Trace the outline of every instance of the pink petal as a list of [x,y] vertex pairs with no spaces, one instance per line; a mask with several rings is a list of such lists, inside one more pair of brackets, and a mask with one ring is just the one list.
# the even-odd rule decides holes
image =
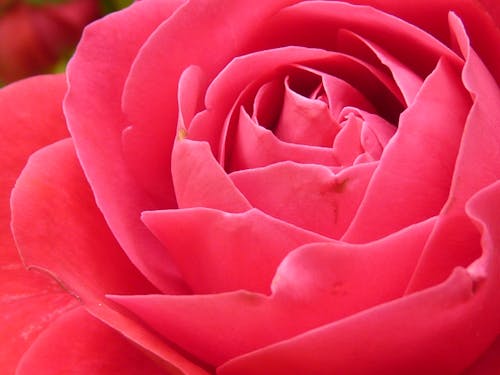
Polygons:
[[202,87],[205,87],[205,79],[204,72],[198,66],[192,65],[184,70],[179,80],[177,100],[178,106],[177,139],[187,137],[187,129],[196,113],[199,111],[203,97]]
[[[114,234],[134,264],[156,285],[163,291],[180,292],[177,272],[170,266],[171,262],[163,248],[140,221],[140,212],[146,209],[174,204],[173,191],[167,192],[158,200],[152,199],[131,173],[122,149],[122,130],[128,125],[121,111],[121,99],[123,86],[133,60],[139,48],[154,29],[177,8],[179,1],[166,2],[159,0],[135,2],[132,6],[94,23],[86,29],[75,54],[68,67],[69,90],[64,104],[65,112],[78,155],[96,197],[97,202]],[[168,175],[168,168],[163,172]]]
[[252,207],[245,198],[238,190],[214,157],[207,142],[192,141],[187,139],[175,141],[172,157],[172,176],[176,193],[176,197],[179,208],[200,207],[214,208],[230,212],[240,212],[248,210]]
[[354,216],[363,197],[366,187],[378,163],[370,163],[344,169],[335,175],[329,168],[316,165],[281,162],[266,167],[235,172],[230,175],[236,186],[249,201],[251,205],[277,218],[328,237],[338,238],[342,235]]
[[180,210],[152,211],[143,213],[143,220],[168,249],[186,281],[194,293],[217,293],[242,289],[268,294],[272,278],[278,265],[288,253],[297,247],[308,243],[329,241],[329,239],[314,233],[306,231],[270,217],[255,209],[239,214],[232,214],[204,208]]
[[168,374],[173,373],[138,348],[120,334],[93,317],[85,309],[80,307],[64,314],[60,317],[46,330],[40,335],[34,344],[23,357],[15,375],[43,375],[64,374],[85,375],[89,374],[98,375],[112,375],[116,374],[131,375],[149,374],[153,375]]
[[221,72],[214,79],[207,90],[205,101],[207,110],[197,115],[190,126],[189,138],[197,140],[205,140],[209,142],[214,152],[219,152],[221,137],[224,132],[224,122],[228,114],[241,93],[251,82],[274,73],[277,66],[287,66],[291,64],[326,58],[332,53],[324,50],[304,48],[297,46],[289,46],[281,48],[260,51],[237,57],[227,64]]
[[20,270],[15,274],[0,267],[0,274],[3,279],[8,277],[10,286],[16,286],[15,290],[6,290],[2,287],[0,298],[0,339],[3,345],[0,357],[0,370],[2,374],[14,374],[20,358],[36,339],[40,333],[60,315],[79,304],[73,297],[66,293],[54,282],[47,276],[35,271]]
[[380,165],[375,173],[359,210],[343,239],[352,242],[363,242],[379,238],[403,227],[437,214],[445,202],[448,194],[465,120],[470,106],[470,99],[458,80],[456,70],[443,60],[426,80],[412,106],[402,114],[398,131],[388,145],[380,161]]
[[361,154],[364,151],[361,143],[361,132],[363,124],[363,119],[351,113],[346,115],[347,118],[341,123],[341,129],[335,138],[333,145],[334,150],[340,165],[345,166],[352,165],[357,156]]
[[327,96],[330,110],[338,122],[341,111],[344,107],[349,106],[367,110],[365,111],[376,112],[371,103],[367,101],[366,97],[350,84],[343,80],[328,74],[322,74],[322,83]]
[[500,181],[480,192],[470,201],[469,212],[481,229],[484,252],[481,265],[470,269],[456,268],[448,279],[439,285],[404,298],[387,303],[271,346],[265,347],[227,362],[216,372],[221,375],[236,375],[256,374],[264,365],[268,373],[293,375],[313,372],[318,375],[335,373],[355,375],[381,373],[390,375],[403,374],[428,374],[432,375],[461,373],[477,359],[497,338],[500,332],[498,287],[500,282],[500,230],[497,214],[500,210]]
[[[264,20],[282,7],[299,0],[274,0],[263,3],[251,3],[241,0],[218,0],[216,1],[186,1],[170,18],[164,17],[164,21],[144,44],[138,54],[130,71],[124,91],[123,102],[124,110],[132,127],[124,136],[123,152],[134,174],[150,195],[159,199],[170,191],[171,179],[166,171],[170,164],[170,154],[176,133],[177,111],[177,88],[180,75],[189,65],[198,65],[206,75],[207,83],[235,56],[259,28],[259,20]],[[137,27],[126,27],[135,32],[142,27],[142,23]],[[204,87],[199,88],[204,92]]]
[[334,150],[328,148],[294,144],[281,141],[269,130],[255,123],[244,109],[240,108],[238,124],[234,136],[229,138],[232,145],[232,151],[228,153],[228,165],[225,167],[231,171],[236,170],[263,167],[273,163],[285,161],[293,161],[299,163],[304,163],[317,164],[331,166],[339,165]]
[[12,237],[10,229],[10,213],[9,200],[10,192],[29,155],[39,148],[67,136],[67,131],[62,113],[61,102],[66,88],[64,77],[60,75],[41,76],[17,82],[0,90],[0,111],[2,115],[0,145],[1,152],[0,159],[0,228],[0,340],[2,344],[0,359],[0,374],[14,374],[19,359],[40,333],[44,329],[60,314],[77,304],[76,300],[64,292],[58,284],[49,277],[35,270],[29,271],[23,265]]
[[29,155],[37,149],[62,138],[67,137],[67,132],[61,106],[61,102],[66,88],[64,76],[60,75],[43,76],[27,79],[10,85],[0,90],[0,111],[2,118],[0,122],[0,130],[2,135],[0,139],[0,163],[2,167],[0,171],[0,229],[0,264],[19,264],[19,257],[10,232],[9,196],[16,179],[24,166]]
[[173,367],[190,371],[194,374],[203,374],[201,370],[149,332],[142,326],[119,310],[103,297],[107,293],[151,293],[156,291],[131,263],[112,235],[95,203],[94,198],[78,162],[71,140],[67,139],[46,147],[33,154],[18,180],[12,196],[13,224],[14,235],[27,265],[47,270],[51,274],[72,294],[78,297],[91,313],[114,328],[146,350],[171,363]]
[[[260,50],[287,45],[296,45],[319,48],[330,50],[337,50],[337,35],[339,30],[346,29],[379,45],[390,54],[421,76],[425,77],[433,70],[440,57],[445,56],[455,63],[459,62],[458,57],[445,45],[421,29],[406,22],[400,18],[392,16],[372,7],[360,6],[338,1],[313,2],[304,1],[284,9],[264,24],[260,31],[262,37],[255,40],[251,46],[252,50]],[[419,12],[422,16],[433,3],[429,1],[426,8],[415,3],[414,8],[420,8]],[[390,8],[385,0],[371,0],[381,3],[379,8]],[[394,9],[399,2],[391,1],[391,5]],[[367,4],[370,0],[359,0],[358,3]],[[406,2],[402,2],[401,8],[406,7]],[[446,17],[442,20],[446,24]],[[398,38],[393,37],[398,34]]]
[[255,95],[253,105],[252,120],[256,123],[268,129],[272,129],[278,120],[281,113],[281,108],[283,103],[284,91],[284,87],[282,79],[278,76],[260,86]]
[[[451,15],[450,20],[452,28],[467,59],[462,74],[462,79],[474,101],[472,108],[468,116],[462,138],[448,200],[442,212],[442,216],[417,268],[409,291],[414,291],[434,284],[443,280],[453,267],[457,265],[467,265],[477,256],[479,251],[477,243],[478,234],[475,228],[465,219],[463,210],[466,203],[475,192],[500,178],[500,159],[497,154],[500,147],[500,133],[498,129],[500,122],[500,90],[490,73],[486,69],[470,45],[462,25],[456,16]],[[454,247],[443,249],[441,244],[451,238],[455,240],[459,251]]]
[[407,66],[401,63],[401,62],[378,45],[347,30],[342,30],[342,36],[347,39],[343,43],[352,47],[353,42],[360,42],[376,55],[377,59],[383,64],[389,68],[395,81],[400,89],[405,99],[406,105],[411,105],[415,98],[423,83],[423,80]]
[[[338,151],[316,146],[300,145],[279,141],[269,130],[255,124],[243,109],[237,116],[240,103],[236,102],[234,109],[235,114],[226,121],[225,137],[221,156],[222,162],[227,162],[226,169],[235,170],[259,167],[280,161],[291,160],[298,162],[321,164],[330,166],[339,165],[339,161],[335,153]],[[357,59],[341,54],[331,52],[323,56],[320,55],[308,62],[309,69],[318,70],[326,69],[328,74],[335,74],[352,84],[366,89],[367,98],[378,97],[379,104],[385,103],[386,109],[382,111],[389,115],[399,112],[401,98],[395,97],[399,92],[398,88],[384,73]],[[195,117],[192,126],[199,122],[199,127],[206,126],[210,129],[221,126],[221,122],[215,121],[212,128],[210,124],[219,116],[223,118],[228,114],[206,111]],[[261,56],[256,54],[252,57],[258,61],[264,57],[271,57],[274,53],[281,54],[287,52],[284,48],[276,51],[269,51]],[[241,60],[249,63],[253,61],[250,55]],[[301,49],[310,54],[315,53],[314,49]],[[297,53],[301,50],[292,50]],[[256,65],[250,64],[254,69]],[[214,118],[210,117],[214,113]]]
[[[369,0],[354,0],[350,2],[370,5],[403,19],[432,34],[445,43],[449,42],[449,30],[447,22],[449,12],[454,10],[464,22],[475,49],[483,59],[496,78],[497,82],[500,82],[500,66],[498,62],[500,58],[500,49],[491,47],[500,44],[500,31],[491,16],[499,15],[499,6],[497,0],[422,0],[417,2],[403,1]],[[490,14],[481,6],[480,2],[487,3]]]
[[242,291],[208,295],[175,296],[161,295],[139,296],[110,296],[110,298],[131,310],[163,336],[209,364],[219,365],[234,357],[273,343],[285,340],[303,332],[388,300],[399,297],[403,292],[426,238],[434,224],[434,220],[430,220],[379,241],[364,245],[350,245],[339,242],[312,244],[299,248],[290,254],[279,267],[272,285],[273,295],[269,297],[259,294]]
[[282,112],[274,130],[274,134],[283,141],[300,144],[323,147],[330,147],[335,136],[339,129],[339,126],[333,118],[327,104],[321,100],[308,98],[294,91],[290,87],[290,80],[286,79],[284,83],[285,87],[284,99],[282,108]]

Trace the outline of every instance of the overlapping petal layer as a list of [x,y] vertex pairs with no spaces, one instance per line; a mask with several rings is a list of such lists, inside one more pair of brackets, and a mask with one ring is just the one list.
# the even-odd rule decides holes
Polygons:
[[28,79],[6,87],[0,91],[1,134],[0,141],[0,163],[2,167],[0,174],[0,339],[3,344],[0,354],[0,372],[5,375],[14,373],[18,361],[43,330],[57,317],[78,304],[56,282],[46,275],[35,270],[28,271],[19,257],[10,229],[10,210],[9,206],[10,192],[20,171],[24,166],[29,155],[38,148],[67,136],[62,113],[61,103],[66,87],[63,75]]
[[[47,270],[51,274],[73,295],[83,302],[90,313],[120,332],[150,353],[165,360],[167,368],[184,370],[193,374],[205,374],[203,370],[185,358],[104,297],[105,293],[145,294],[158,292],[132,264],[111,233],[95,203],[94,198],[76,157],[71,139],[66,139],[48,146],[33,154],[18,180],[12,195],[13,225],[15,238],[27,265]],[[33,220],[33,218],[43,218],[43,220]]]
[[[410,277],[424,243],[433,227],[435,220],[430,219],[376,242],[364,245],[351,245],[341,242],[311,244],[300,247],[288,255],[278,269],[271,286],[272,296],[244,291],[238,291],[216,294],[181,296],[156,295],[144,296],[109,296],[112,300],[118,302],[132,311],[164,337],[210,364],[220,365],[234,357],[273,343],[281,341],[378,304],[401,296]],[[257,244],[256,248],[244,248],[245,252],[260,252]],[[254,228],[266,231],[265,226]],[[201,266],[211,267],[202,262]],[[254,238],[260,235],[256,232]]]

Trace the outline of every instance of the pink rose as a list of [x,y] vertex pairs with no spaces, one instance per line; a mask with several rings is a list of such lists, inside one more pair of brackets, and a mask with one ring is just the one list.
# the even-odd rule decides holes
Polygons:
[[94,20],[100,15],[99,4],[97,0],[74,0],[38,5],[30,4],[22,0],[0,0],[0,82],[11,82],[27,76],[49,71],[60,58],[71,52],[78,40],[85,25]]
[[[258,2],[238,0],[186,1],[144,0],[88,26],[66,73],[68,87],[61,107],[65,85],[62,76],[32,78],[0,91],[3,133],[2,210],[7,210],[7,196],[27,156],[34,152],[18,178],[11,196],[12,231],[24,265],[49,273],[59,285],[39,273],[23,271],[11,237],[3,235],[7,251],[2,254],[1,315],[4,322],[0,339],[11,342],[0,366],[6,373],[27,374],[208,374],[229,375],[266,374],[447,374],[480,375],[500,372],[500,86],[500,30],[484,7],[472,0],[408,2],[365,0],[347,2],[274,0]],[[7,217],[2,218],[2,234],[8,231]]]

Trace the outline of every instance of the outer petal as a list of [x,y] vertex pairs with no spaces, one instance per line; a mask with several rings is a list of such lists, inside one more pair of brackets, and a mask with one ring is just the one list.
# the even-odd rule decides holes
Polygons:
[[18,180],[12,196],[13,218],[13,228],[16,240],[27,264],[48,270],[52,274],[73,294],[85,304],[89,312],[105,322],[150,352],[163,359],[168,366],[182,370],[189,374],[204,374],[202,370],[188,361],[132,319],[123,314],[104,298],[104,293],[115,292],[128,294],[133,293],[150,293],[156,291],[131,263],[114,238],[94,202],[94,198],[79,166],[71,140],[67,139],[49,146],[34,154]]
[[310,373],[313,368],[318,375],[335,373],[354,375],[382,373],[387,375],[406,374],[428,374],[432,375],[457,374],[473,363],[496,339],[500,331],[498,287],[500,283],[500,224],[497,215],[500,209],[500,181],[478,193],[468,204],[470,215],[481,229],[484,253],[477,263],[466,270],[460,267],[455,269],[450,277],[442,284],[415,294],[363,312],[288,340],[232,360],[217,370],[219,375],[257,375],[264,366],[267,372],[277,375]]
[[[466,203],[475,192],[492,183],[500,178],[500,134],[498,126],[500,122],[500,89],[475,52],[471,47],[462,24],[456,16],[452,15],[450,19],[452,29],[467,60],[462,72],[462,80],[474,101],[466,122],[457,159],[449,196],[434,234],[430,238],[408,291],[418,290],[444,280],[452,269],[458,265],[467,265],[478,256],[479,246],[477,245],[478,233],[466,218],[464,214],[464,207]],[[451,239],[455,242],[462,251],[458,252],[454,245],[443,249],[441,243],[445,243]]]
[[[152,295],[148,296],[112,296],[111,299],[130,309],[162,335],[208,363],[218,365],[234,357],[281,340],[285,340],[310,329],[323,325],[378,304],[398,297],[402,294],[426,239],[435,221],[431,219],[378,241],[365,245],[350,245],[340,242],[312,244],[299,248],[288,255],[280,266],[272,283],[273,295],[269,297],[260,294],[241,291],[219,294],[183,296]],[[274,374],[268,367],[268,363],[262,362],[258,374],[265,368],[267,373]],[[301,374],[312,373],[304,369]],[[310,361],[304,360],[304,367]]]
[[15,181],[30,154],[38,148],[68,135],[62,114],[61,101],[66,87],[63,76],[40,76],[15,83],[0,90],[0,151],[0,227],[0,340],[3,344],[0,353],[0,373],[8,375],[13,374],[20,357],[36,338],[40,332],[60,314],[78,303],[63,291],[58,284],[46,275],[35,271],[27,271],[21,261],[10,231],[10,219],[9,196]]
[[[495,0],[423,0],[416,2],[392,0],[350,0],[350,2],[370,5],[404,19],[431,33],[444,42],[449,42],[449,31],[446,23],[449,11],[455,11],[463,21],[469,32],[473,46],[480,54],[498,82],[500,82],[500,49],[491,47],[500,44],[500,32],[499,26],[500,4]],[[480,6],[481,1],[486,6],[493,18]],[[497,21],[496,26],[494,21],[495,17]]]
[[36,342],[23,357],[19,365],[16,375],[48,375],[61,374],[84,375],[113,375],[117,374],[130,375],[137,375],[146,374],[150,375],[171,374],[177,374],[177,372],[167,368],[162,369],[161,364],[156,361],[130,342],[119,333],[115,331],[90,315],[81,307],[61,316],[45,331],[41,334]]
[[19,262],[18,254],[10,233],[9,196],[16,179],[24,166],[29,155],[39,148],[67,136],[67,132],[61,106],[62,99],[66,88],[63,75],[57,76],[42,76],[21,81],[6,87],[0,90],[0,128],[2,136],[0,138],[0,163],[1,167],[0,172],[0,246],[2,253],[0,260],[0,264],[15,263]]
[[[183,291],[177,273],[171,266],[170,260],[159,242],[149,233],[140,220],[140,212],[146,209],[171,206],[174,199],[172,192],[164,195],[162,200],[155,201],[148,195],[131,174],[122,151],[122,130],[128,125],[121,111],[121,97],[123,86],[133,60],[139,48],[154,29],[178,7],[179,1],[151,0],[153,1],[135,2],[132,6],[96,22],[87,28],[76,52],[68,67],[69,90],[65,100],[64,106],[69,128],[86,175],[95,194],[97,202],[114,234],[134,264],[157,286],[163,291],[176,293]],[[168,175],[168,167],[163,172]]]

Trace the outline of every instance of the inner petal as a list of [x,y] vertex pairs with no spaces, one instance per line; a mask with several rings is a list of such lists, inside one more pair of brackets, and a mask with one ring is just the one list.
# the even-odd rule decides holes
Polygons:
[[274,132],[277,137],[284,141],[294,143],[326,147],[331,146],[333,139],[340,128],[337,122],[333,119],[328,107],[327,103],[319,99],[311,99],[300,94],[292,90],[290,86],[290,75],[285,80],[284,84],[285,88],[283,106],[281,114]]

